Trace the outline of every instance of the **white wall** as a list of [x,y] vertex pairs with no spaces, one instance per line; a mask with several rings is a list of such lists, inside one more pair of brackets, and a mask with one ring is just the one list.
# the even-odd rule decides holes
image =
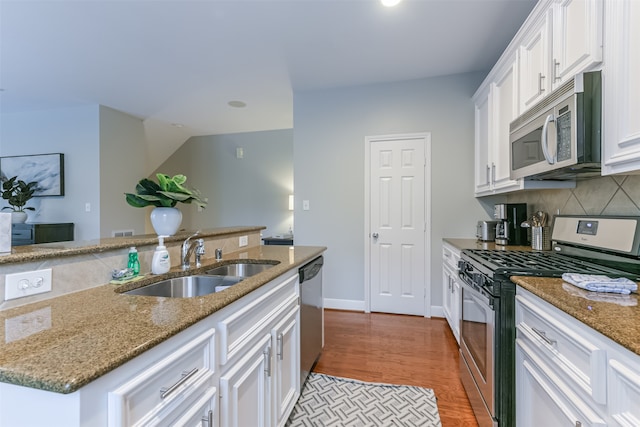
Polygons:
[[[432,152],[431,178],[432,182],[431,264],[432,270],[430,275],[432,306],[442,305],[441,278],[442,259],[441,242],[443,237],[474,237],[476,219],[487,218],[487,214],[473,196],[473,143],[474,117],[471,97],[485,75],[478,73],[459,75],[394,83],[294,93],[294,161],[296,244],[323,245],[328,247],[325,257],[324,281],[326,298],[351,302],[363,302],[364,296],[364,144],[365,136],[426,132],[431,132]],[[302,211],[303,199],[310,200],[310,211]]]
[[[64,153],[64,168],[65,196],[41,197],[32,199],[27,206],[36,207],[36,212],[29,212],[28,222],[75,222],[75,240],[95,239],[100,236],[100,214],[98,208],[100,204],[99,159],[99,107],[95,105],[79,107],[36,111],[25,113],[0,114],[0,156],[58,153]],[[85,212],[85,206],[87,202],[96,207],[90,212]]]
[[[293,190],[293,130],[281,130],[192,137],[163,164],[155,171],[172,175],[183,172],[188,178],[187,184],[200,190],[203,196],[209,198],[209,204],[203,212],[197,212],[195,206],[179,206],[183,213],[183,226],[191,229],[243,225],[259,225],[268,227],[263,232],[264,237],[287,232],[293,221],[292,212],[288,211],[288,196]],[[236,148],[242,148],[244,155],[242,159],[236,158]]]

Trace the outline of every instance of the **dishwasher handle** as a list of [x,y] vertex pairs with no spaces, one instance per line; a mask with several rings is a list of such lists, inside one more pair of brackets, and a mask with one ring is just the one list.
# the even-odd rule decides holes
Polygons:
[[320,256],[304,266],[299,269],[299,279],[300,283],[313,279],[321,270],[323,265],[323,256]]

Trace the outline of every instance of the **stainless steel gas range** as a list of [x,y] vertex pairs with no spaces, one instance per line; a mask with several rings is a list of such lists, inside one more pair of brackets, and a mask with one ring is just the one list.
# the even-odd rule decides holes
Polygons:
[[460,365],[462,380],[480,427],[511,427],[515,425],[515,284],[509,280],[511,276],[561,277],[563,273],[601,274],[611,277],[626,277],[640,282],[640,217],[604,216],[557,216],[554,220],[552,236],[553,250],[548,252],[467,249],[462,251],[459,267],[462,282],[462,301],[460,351]]

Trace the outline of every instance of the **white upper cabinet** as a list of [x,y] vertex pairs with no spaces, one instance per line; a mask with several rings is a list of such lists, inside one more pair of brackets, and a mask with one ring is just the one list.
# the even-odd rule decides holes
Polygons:
[[495,81],[491,84],[490,103],[492,113],[491,136],[493,143],[491,173],[492,184],[495,189],[512,188],[518,186],[518,181],[510,179],[510,159],[509,126],[511,122],[517,115],[517,81],[518,77],[517,62],[514,56],[511,61],[507,62],[496,76]]
[[605,64],[603,71],[603,146],[602,175],[622,173],[637,173],[640,169],[640,98],[640,42],[640,1],[617,1],[613,0],[606,3]]
[[476,172],[475,195],[479,196],[520,189],[520,181],[510,180],[509,135],[509,124],[514,119],[517,108],[517,89],[516,84],[517,74],[516,70],[517,62],[514,57],[512,61],[502,68],[491,83],[483,90],[479,91],[474,99],[475,103],[475,124],[476,128],[475,143],[475,162]]
[[550,92],[550,50],[551,42],[552,10],[549,9],[532,20],[531,26],[522,40],[518,52],[520,63],[520,111],[524,111],[534,105]]
[[489,93],[490,87],[486,86],[485,88],[479,91],[474,99],[475,105],[475,195],[491,193],[491,180],[490,176],[491,172],[489,152]]
[[553,55],[551,67],[551,87],[554,89],[581,71],[589,69],[602,62],[603,30],[603,0],[557,0],[553,6]]
[[520,113],[524,112],[550,93],[554,89],[580,72],[591,69],[602,62],[603,28],[603,0],[556,0],[546,5],[539,13],[533,13],[523,28],[526,28],[518,47],[520,62]]

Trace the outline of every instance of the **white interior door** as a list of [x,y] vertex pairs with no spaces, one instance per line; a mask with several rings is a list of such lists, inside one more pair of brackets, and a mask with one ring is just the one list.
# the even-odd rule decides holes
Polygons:
[[368,240],[369,268],[368,275],[370,303],[370,311],[418,315],[427,315],[425,298],[427,291],[425,280],[426,274],[425,244],[426,240],[426,186],[425,182],[427,139],[427,135],[367,138],[369,149],[369,186],[369,231]]

